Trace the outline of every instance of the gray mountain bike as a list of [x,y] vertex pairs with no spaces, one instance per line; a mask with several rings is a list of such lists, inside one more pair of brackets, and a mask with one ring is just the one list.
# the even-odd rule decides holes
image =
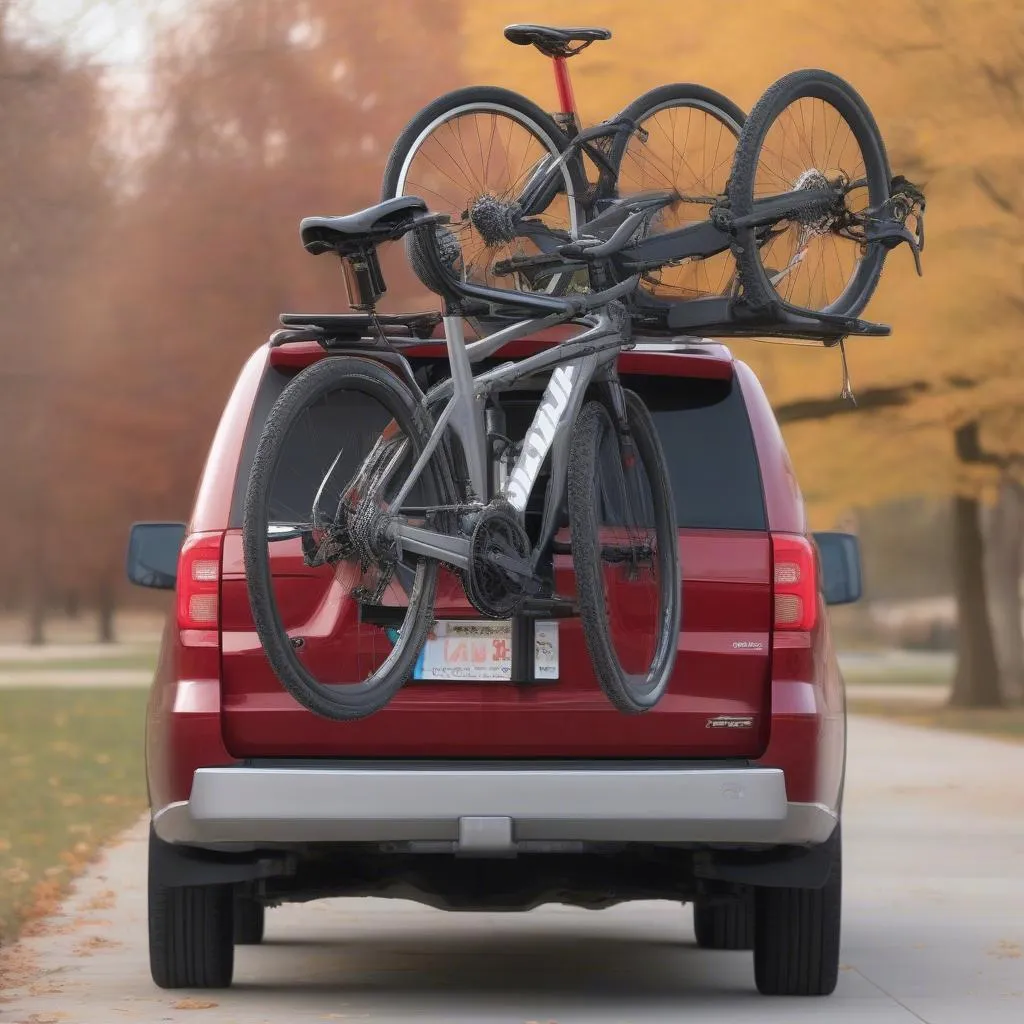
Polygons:
[[[507,619],[522,612],[548,619],[579,615],[599,683],[615,706],[629,714],[649,710],[665,691],[675,662],[681,611],[681,582],[673,492],[657,433],[645,405],[619,382],[616,359],[629,337],[629,321],[616,315],[615,301],[637,286],[636,277],[600,292],[563,298],[538,293],[494,292],[516,321],[479,341],[465,341],[460,308],[443,317],[446,356],[436,384],[414,373],[401,353],[403,346],[438,344],[412,335],[432,330],[436,322],[424,317],[291,317],[281,341],[311,336],[335,353],[297,374],[271,409],[257,448],[245,500],[243,544],[254,621],[267,656],[285,688],[313,712],[332,719],[356,719],[380,710],[411,675],[438,608],[453,604],[453,576],[475,609],[490,619]],[[444,266],[437,229],[445,216],[428,213],[420,199],[400,198],[348,217],[305,219],[302,242],[310,252],[334,252],[344,260],[353,308],[372,310],[383,288],[376,245],[411,233],[437,266]],[[571,320],[584,329],[577,336],[514,362],[489,366],[498,350],[543,328]],[[319,570],[325,578],[320,608],[300,608],[289,584],[295,573]],[[575,587],[559,594],[558,546],[571,555]],[[507,436],[540,392],[540,400],[520,443]],[[332,655],[310,636],[343,636]],[[473,286],[453,282],[458,295]],[[556,538],[567,524],[570,540]]]

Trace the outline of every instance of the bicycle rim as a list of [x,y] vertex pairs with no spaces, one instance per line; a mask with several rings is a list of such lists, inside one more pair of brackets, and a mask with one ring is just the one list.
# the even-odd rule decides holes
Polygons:
[[[282,685],[305,707],[325,717],[342,720],[359,718],[381,709],[408,678],[428,627],[437,578],[437,562],[417,556],[399,556],[383,538],[385,515],[424,441],[417,424],[413,399],[384,368],[361,359],[326,359],[299,374],[285,389],[268,417],[254,462],[246,499],[243,539],[248,584],[257,634]],[[437,498],[436,482],[428,469],[402,509],[433,505]]]
[[[889,170],[879,132],[864,102],[845,82],[825,72],[806,71],[788,76],[769,89],[749,117],[737,162],[735,195],[730,191],[734,213],[739,217],[752,201],[803,188],[824,188],[842,181],[848,182],[844,212],[855,216],[882,205],[888,197]],[[744,284],[757,304],[778,299],[800,308],[856,316],[865,306],[877,282],[885,252],[877,243],[867,244],[843,235],[843,217],[807,214],[740,238],[743,251],[739,258]]]
[[[685,86],[668,86],[654,92],[651,105],[641,109],[643,97],[625,112],[641,131],[632,134],[623,148],[618,168],[618,193],[623,197],[651,190],[676,190],[682,199],[655,214],[647,228],[648,236],[684,228],[705,221],[712,201],[725,191],[742,124],[742,113],[730,105],[728,110],[700,94],[706,90]],[[668,299],[686,300],[730,293],[735,280],[735,264],[728,252],[702,260],[689,260],[646,273],[641,286],[651,294]]]
[[[398,172],[395,195],[420,195],[433,212],[449,214],[451,221],[445,228],[458,243],[461,253],[460,273],[465,281],[491,287],[559,293],[568,285],[568,275],[557,275],[539,282],[536,290],[523,274],[496,274],[495,263],[515,257],[535,255],[542,251],[532,239],[514,233],[515,203],[527,183],[562,154],[557,140],[526,114],[498,102],[469,101],[437,114],[419,133],[409,147]],[[558,193],[534,218],[548,227],[576,236],[579,225],[574,182],[565,162],[558,173],[561,183]]]

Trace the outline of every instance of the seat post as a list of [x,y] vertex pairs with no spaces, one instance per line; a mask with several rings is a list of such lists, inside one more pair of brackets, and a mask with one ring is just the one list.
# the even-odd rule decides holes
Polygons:
[[[566,121],[574,122],[577,116],[577,112],[571,79],[567,64],[567,58],[563,56],[554,56],[552,58],[555,81],[559,103],[559,112]],[[562,121],[561,117],[555,119]]]

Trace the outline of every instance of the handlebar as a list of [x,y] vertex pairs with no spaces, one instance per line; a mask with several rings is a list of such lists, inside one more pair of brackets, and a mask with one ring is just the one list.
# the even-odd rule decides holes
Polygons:
[[512,307],[527,313],[558,316],[565,320],[574,319],[631,293],[639,285],[639,275],[635,275],[603,291],[562,296],[495,288],[474,284],[461,280],[454,269],[454,261],[441,250],[445,224],[434,220],[416,222],[414,218],[407,230],[411,233],[409,255],[414,270],[423,282],[455,307],[463,306],[467,301],[484,303],[491,307]]

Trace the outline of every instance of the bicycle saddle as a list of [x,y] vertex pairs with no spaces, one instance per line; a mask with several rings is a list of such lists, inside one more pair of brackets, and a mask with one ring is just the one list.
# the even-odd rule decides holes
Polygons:
[[314,216],[303,218],[300,223],[301,242],[308,252],[315,255],[327,252],[350,252],[399,237],[409,229],[413,214],[427,213],[427,205],[422,199],[414,196],[400,196],[352,214],[341,216]]
[[[559,28],[528,24],[514,24],[506,27],[503,32],[506,39],[516,45],[533,45],[545,55],[551,57],[566,57],[574,55],[593,42],[611,39],[612,34],[608,29],[579,27],[569,28]],[[573,47],[572,43],[581,44]]]

